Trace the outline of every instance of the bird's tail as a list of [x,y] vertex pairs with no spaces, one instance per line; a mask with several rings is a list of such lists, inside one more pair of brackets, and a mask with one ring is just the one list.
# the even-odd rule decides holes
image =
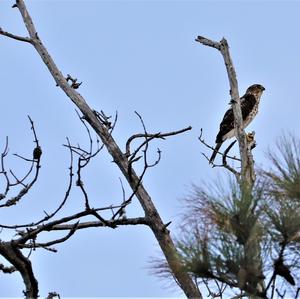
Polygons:
[[217,143],[210,159],[209,162],[211,164],[213,163],[216,156],[222,144],[223,143]]

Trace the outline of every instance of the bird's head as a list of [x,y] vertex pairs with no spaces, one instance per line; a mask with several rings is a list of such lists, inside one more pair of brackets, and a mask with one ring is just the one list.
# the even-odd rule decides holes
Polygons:
[[246,94],[251,94],[255,96],[260,97],[265,89],[262,85],[258,84],[254,84],[252,85],[247,89]]

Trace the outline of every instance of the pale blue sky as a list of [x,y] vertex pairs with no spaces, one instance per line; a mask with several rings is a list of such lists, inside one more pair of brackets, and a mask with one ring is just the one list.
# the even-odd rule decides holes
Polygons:
[[[93,108],[112,114],[118,109],[119,119],[114,135],[122,149],[129,136],[142,130],[134,111],[138,111],[143,117],[149,132],[176,130],[191,124],[193,131],[158,144],[162,151],[162,161],[156,168],[149,171],[144,182],[165,222],[174,221],[170,228],[173,234],[179,222],[180,204],[178,200],[190,192],[191,183],[200,184],[217,176],[223,171],[211,168],[200,153],[207,150],[196,140],[202,127],[206,141],[213,145],[220,121],[229,101],[228,82],[221,56],[216,50],[202,46],[194,41],[199,34],[219,41],[223,36],[229,41],[242,95],[250,84],[259,83],[266,87],[259,114],[248,130],[255,130],[258,145],[254,152],[256,164],[265,163],[265,150],[273,145],[277,137],[285,130],[297,133],[299,122],[300,45],[299,41],[300,1],[124,1],[26,1],[40,37],[64,74],[70,73],[84,82],[79,91]],[[34,119],[43,151],[43,156],[40,180],[29,195],[16,207],[0,211],[1,223],[22,223],[39,219],[45,210],[52,211],[63,197],[66,188],[69,158],[68,153],[62,146],[67,135],[74,143],[87,141],[84,130],[78,120],[73,105],[57,87],[40,58],[30,45],[0,37],[0,80],[1,116],[0,145],[4,146],[5,136],[9,136],[11,153],[31,154],[33,145],[27,113]],[[164,283],[149,274],[149,257],[158,255],[159,251],[156,240],[146,227],[121,227],[115,230],[95,229],[79,232],[66,243],[58,246],[56,254],[38,250],[32,254],[33,267],[39,282],[41,297],[52,291],[60,293],[62,297],[71,296],[181,296],[181,291],[175,288],[164,288]],[[104,151],[85,172],[86,183],[93,205],[98,206],[120,202],[122,194],[119,182],[120,172]],[[22,35],[27,34],[18,11],[10,8],[14,1],[0,0],[0,26],[7,31]],[[0,275],[0,296],[20,296],[23,286],[19,276],[15,275]],[[65,215],[83,207],[82,199],[75,186],[69,203],[65,208]],[[128,210],[128,217],[142,216],[142,211],[136,201]],[[10,167],[19,167],[18,173],[24,173],[21,162],[11,156]],[[1,237],[4,241],[7,234],[2,232]]]

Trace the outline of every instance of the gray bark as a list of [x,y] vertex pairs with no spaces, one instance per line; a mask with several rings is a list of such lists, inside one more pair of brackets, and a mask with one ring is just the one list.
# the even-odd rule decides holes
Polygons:
[[139,178],[132,168],[129,173],[130,166],[127,155],[122,152],[106,127],[99,121],[94,112],[89,106],[82,96],[69,85],[61,72],[58,68],[40,39],[23,0],[18,0],[16,4],[22,16],[25,25],[29,34],[29,42],[27,38],[24,41],[31,43],[35,48],[50,72],[58,86],[62,89],[69,98],[81,111],[85,118],[101,139],[103,143],[112,157],[114,162],[116,163],[127,180],[132,189],[135,193],[144,211],[149,226],[153,232],[179,285],[188,298],[202,298],[201,294],[191,278],[185,270],[182,263],[179,258],[178,254],[172,239],[154,205],[150,196],[145,189]]

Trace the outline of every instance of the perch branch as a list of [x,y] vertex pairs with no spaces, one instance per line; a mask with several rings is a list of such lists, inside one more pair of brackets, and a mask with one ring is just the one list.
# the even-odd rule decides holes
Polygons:
[[238,140],[241,160],[241,178],[250,188],[253,186],[255,179],[254,168],[254,164],[251,152],[248,152],[246,135],[242,125],[243,121],[240,103],[240,99],[238,89],[238,84],[235,69],[230,55],[228,43],[224,37],[220,42],[213,41],[201,36],[196,37],[196,41],[204,45],[212,47],[217,49],[222,54],[226,68],[230,86],[230,93],[232,101],[232,107],[234,115],[234,123],[235,133]]
[[[201,128],[200,132],[200,136],[198,138],[200,142],[208,148],[212,150],[214,150],[214,147],[205,142],[204,138],[202,138],[203,133],[203,129]],[[239,161],[240,163],[241,159],[240,159],[235,156],[230,156],[227,154],[225,158],[228,158],[232,160]],[[219,154],[224,157],[225,151],[224,153],[220,152],[216,152]],[[228,151],[228,152],[226,153],[228,153],[231,148],[231,146]],[[208,160],[209,162],[209,159]]]

